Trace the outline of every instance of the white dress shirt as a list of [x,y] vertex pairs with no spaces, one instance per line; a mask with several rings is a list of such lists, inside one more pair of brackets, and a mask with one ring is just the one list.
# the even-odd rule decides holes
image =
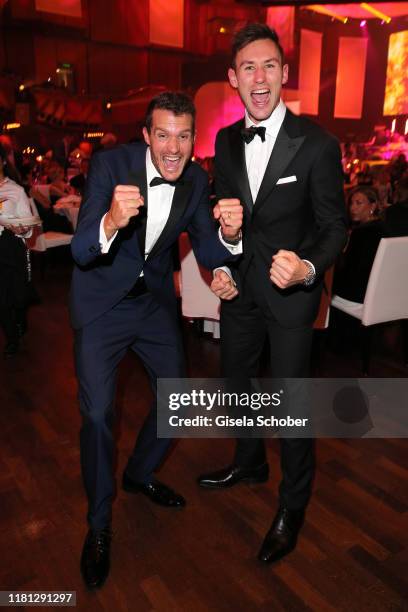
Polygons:
[[[150,183],[153,178],[160,176],[151,159],[150,147],[148,147],[146,153],[146,167],[148,198],[148,212],[146,228],[145,249],[145,257],[146,259],[161,234],[166,224],[170,214],[175,188],[175,187],[169,184],[163,184],[150,187]],[[103,225],[105,214],[100,222],[100,235],[101,253],[104,254],[108,252],[111,245],[117,235],[117,231],[109,241],[106,237]],[[220,229],[219,234],[221,243],[233,254],[242,254],[242,240],[236,245],[230,245],[222,239]]]
[[[29,200],[23,188],[15,182],[7,177],[0,182],[0,215],[6,224],[7,222],[7,218],[18,218],[31,217],[32,213]],[[25,235],[16,235],[20,238],[30,237],[32,233],[32,228]],[[3,225],[0,225],[0,236],[4,229]]]
[[[274,146],[279,131],[285,118],[286,107],[281,99],[277,106],[272,113],[269,118],[258,123],[255,127],[266,127],[264,143],[257,134],[250,143],[245,143],[245,156],[247,172],[253,201],[255,203],[256,198],[265,173],[266,168]],[[248,128],[255,125],[248,116],[247,110],[245,111],[245,126]]]
[[[286,112],[286,107],[281,98],[279,102],[269,118],[255,125],[245,109],[245,127],[266,127],[264,142],[259,135],[255,135],[252,141],[244,144],[245,150],[245,158],[248,178],[253,202],[256,206],[255,202],[271,155],[280,129],[283,123]],[[232,276],[228,266],[220,267],[230,276]],[[311,264],[314,272],[315,270],[313,263],[308,260],[304,260]]]

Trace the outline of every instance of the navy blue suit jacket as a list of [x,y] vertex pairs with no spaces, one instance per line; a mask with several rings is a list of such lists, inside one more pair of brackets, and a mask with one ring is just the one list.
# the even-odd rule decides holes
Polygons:
[[[112,308],[129,292],[143,270],[146,283],[149,289],[164,306],[176,312],[176,301],[173,283],[173,265],[171,249],[181,232],[188,231],[195,255],[202,265],[211,269],[235,258],[220,242],[216,225],[210,216],[208,179],[206,174],[196,163],[190,163],[183,173],[183,183],[176,186],[169,218],[163,231],[146,260],[140,250],[137,233],[138,227],[147,213],[148,205],[146,178],[146,145],[137,143],[98,153],[93,157],[85,193],[79,216],[77,229],[71,244],[72,253],[75,261],[71,288],[70,303],[71,321],[74,328],[79,329],[93,321]],[[100,223],[103,216],[109,209],[114,189],[117,184],[133,184],[138,186],[144,198],[145,204],[140,214],[132,219],[127,227],[120,230],[111,246],[108,254],[102,254],[99,239]]]

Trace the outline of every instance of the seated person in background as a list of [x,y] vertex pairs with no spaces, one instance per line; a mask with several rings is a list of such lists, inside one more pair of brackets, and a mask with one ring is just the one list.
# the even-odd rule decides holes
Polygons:
[[400,180],[395,187],[394,192],[393,205],[387,208],[384,219],[384,223],[386,230],[388,236],[408,236],[408,175],[400,179]]
[[38,188],[34,185],[30,190],[30,194],[34,199],[41,219],[43,224],[43,228],[44,232],[53,231],[71,234],[74,230],[66,217],[53,211],[53,206],[59,198],[74,193],[74,189],[64,181],[64,172],[61,166],[54,162],[50,162],[47,168],[47,176],[49,183],[49,198]]
[[363,302],[370,272],[379,242],[384,235],[384,226],[377,216],[378,196],[373,188],[363,186],[355,189],[351,194],[349,200],[349,212],[353,228],[350,234],[348,243],[336,265],[333,284],[333,294],[355,302]]
[[71,186],[75,191],[78,195],[83,195],[87,178],[90,162],[89,158],[82,158],[80,165],[80,173],[77,175],[71,178],[70,183]]
[[374,181],[374,186],[378,194],[379,200],[379,208],[380,212],[386,209],[392,202],[392,193],[389,170],[383,169],[378,174]]
[[393,160],[390,164],[390,170],[391,182],[394,189],[398,182],[404,175],[407,171],[408,167],[408,162],[406,161],[405,154],[401,152],[397,158]]
[[64,169],[60,165],[55,163],[51,163],[48,168],[48,178],[50,186],[50,199],[52,205],[61,197],[74,193],[74,189],[65,181],[64,174]]
[[19,340],[25,330],[25,309],[29,299],[30,288],[28,270],[27,250],[23,239],[31,235],[32,229],[23,225],[7,224],[7,218],[22,218],[32,216],[30,204],[23,187],[18,183],[18,176],[14,168],[7,160],[7,153],[0,144],[0,217],[2,221],[0,229],[0,323],[6,339],[4,356],[8,357],[16,353],[19,347]]
[[354,226],[351,232],[347,246],[337,262],[334,275],[333,292],[343,298],[360,303],[364,302],[365,294],[372,266],[381,238],[394,237],[408,235],[408,181],[401,185],[399,195],[401,202],[386,209],[383,218],[379,219],[376,214],[378,203],[378,196],[374,188],[364,187],[359,187],[350,195],[350,216]]

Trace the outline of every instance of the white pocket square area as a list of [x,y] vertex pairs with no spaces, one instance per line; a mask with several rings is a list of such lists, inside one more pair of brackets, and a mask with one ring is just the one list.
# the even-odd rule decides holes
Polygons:
[[283,177],[278,180],[276,184],[276,185],[288,183],[297,181],[297,178],[294,174],[293,176]]

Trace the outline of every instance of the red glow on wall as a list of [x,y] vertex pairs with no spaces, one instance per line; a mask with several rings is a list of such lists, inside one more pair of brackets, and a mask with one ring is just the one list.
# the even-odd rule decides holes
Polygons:
[[82,13],[81,0],[35,0],[35,6],[36,10],[70,17],[75,17],[82,18]]
[[197,136],[195,146],[195,155],[202,158],[214,155],[214,150],[215,138],[219,129],[232,123],[243,117],[244,113],[244,109],[240,98],[227,82],[212,82],[204,85],[197,91],[195,98],[195,102],[197,110],[197,118],[196,122]]
[[[339,37],[339,43],[338,62],[336,84],[336,92],[334,113],[334,117],[341,118],[360,119],[362,115],[363,100],[365,84],[367,51],[368,39],[364,37]],[[352,74],[352,84],[354,85],[350,86],[350,79]]]
[[184,43],[184,0],[150,0],[149,8],[150,16],[150,42],[156,44],[175,47],[182,48]]

